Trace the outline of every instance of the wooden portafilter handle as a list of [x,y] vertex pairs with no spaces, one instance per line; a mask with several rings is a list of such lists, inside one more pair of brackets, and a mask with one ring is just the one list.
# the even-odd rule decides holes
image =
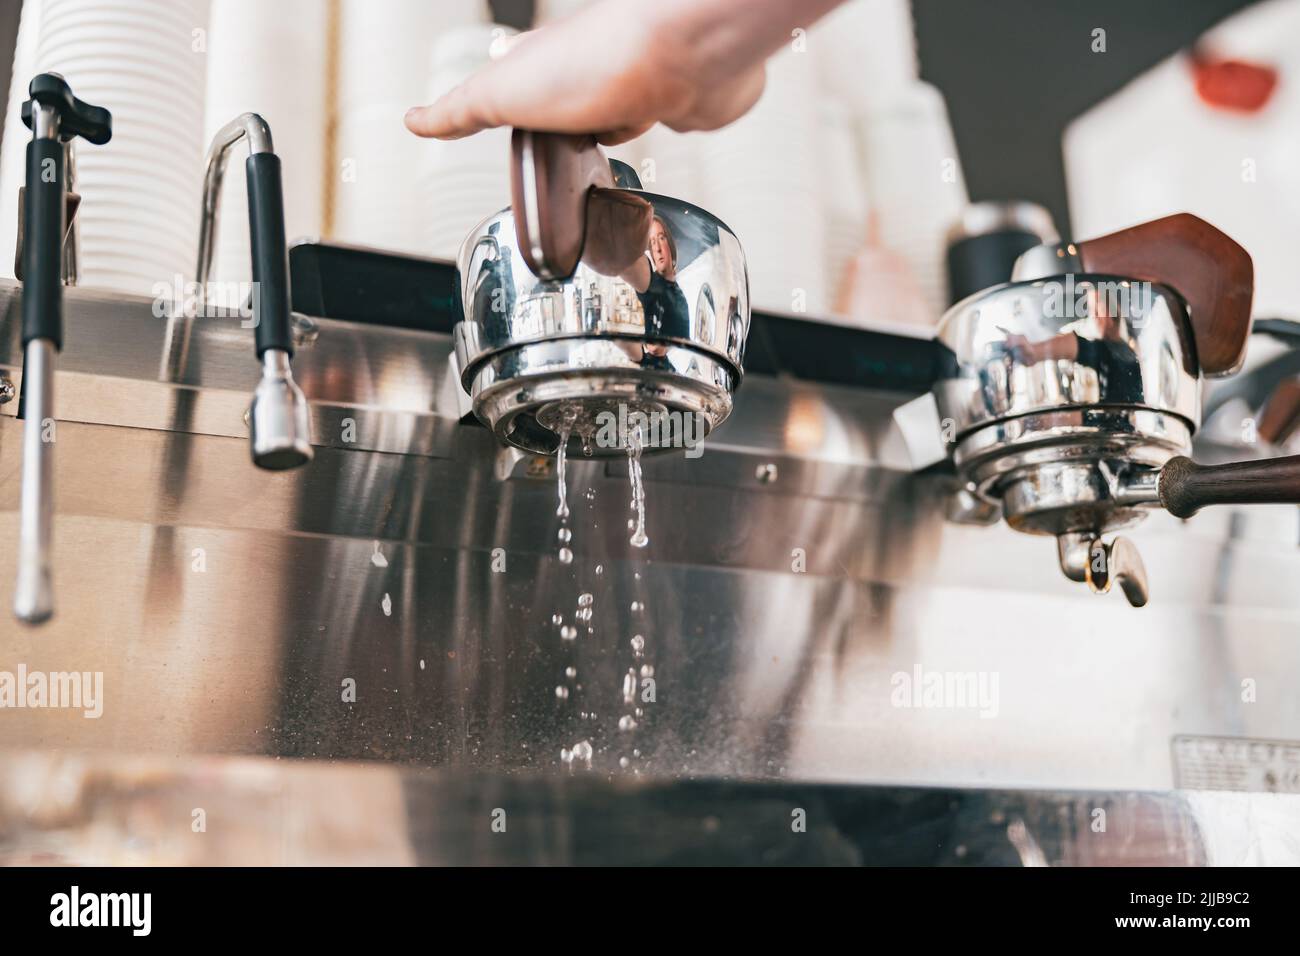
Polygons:
[[1194,215],[1184,213],[1159,219],[1077,244],[1076,253],[1084,269],[1091,273],[1125,276],[1170,287],[1180,294],[1187,306],[1200,372],[1208,376],[1221,376],[1235,371],[1242,364],[1251,327],[1251,308],[1253,293],[1253,262],[1246,250],[1224,233]]
[[629,191],[615,189],[615,179],[609,163],[593,137],[515,129],[512,136],[511,191],[517,243],[526,266],[538,277],[549,280],[566,280],[583,261],[604,275],[616,275],[632,266],[645,252],[654,212],[650,202]]
[[1181,518],[1190,518],[1205,506],[1223,504],[1264,504],[1275,503],[1300,504],[1300,456],[1296,456],[1213,465],[1199,465],[1185,457],[1179,456],[1169,460],[1159,473],[1158,493],[1161,504],[1172,514]]

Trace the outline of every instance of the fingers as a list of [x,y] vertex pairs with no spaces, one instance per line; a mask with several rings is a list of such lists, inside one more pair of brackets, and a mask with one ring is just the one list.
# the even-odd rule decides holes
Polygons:
[[646,123],[641,125],[626,127],[598,134],[596,138],[601,145],[614,146],[627,142],[640,136],[653,127],[654,123]]
[[442,139],[459,139],[503,124],[498,113],[496,92],[504,84],[508,89],[514,64],[506,58],[528,34],[514,36],[497,36],[489,51],[491,62],[430,105],[410,109],[403,120],[410,131],[422,137]]

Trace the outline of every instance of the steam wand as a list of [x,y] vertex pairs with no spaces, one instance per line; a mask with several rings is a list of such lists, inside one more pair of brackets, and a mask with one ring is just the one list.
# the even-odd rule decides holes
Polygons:
[[219,200],[230,149],[242,139],[247,139],[250,152],[246,165],[254,293],[253,298],[256,349],[263,371],[250,408],[250,449],[255,465],[272,471],[296,468],[312,460],[309,407],[304,395],[292,378],[291,363],[293,347],[290,319],[289,283],[280,162],[273,150],[271,132],[265,120],[255,113],[244,113],[216,133],[207,155],[196,277],[201,302],[206,295],[219,223]]
[[[79,101],[61,76],[46,73],[34,77],[29,86],[29,98],[22,106],[22,120],[34,133],[27,149],[23,218],[23,405],[24,425],[18,568],[13,608],[16,616],[29,625],[48,621],[54,610],[51,576],[51,547],[53,516],[54,370],[63,339],[63,276],[69,168],[67,146],[77,135],[98,146],[110,141],[112,117],[108,111]],[[75,248],[71,253],[71,266],[75,275]]]

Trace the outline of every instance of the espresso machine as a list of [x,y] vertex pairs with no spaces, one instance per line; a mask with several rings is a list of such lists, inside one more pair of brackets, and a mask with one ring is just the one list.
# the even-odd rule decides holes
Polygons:
[[[645,190],[587,140],[516,133],[512,208],[486,211],[454,264],[306,241],[284,250],[269,129],[252,113],[223,128],[209,156],[198,278],[206,279],[223,167],[235,144],[248,143],[254,258],[263,289],[255,328],[236,309],[156,316],[151,299],[82,288],[64,289],[67,336],[59,367],[59,612],[38,631],[0,625],[7,652],[27,670],[102,676],[102,713],[24,707],[0,714],[0,858],[26,860],[219,862],[237,844],[240,862],[660,862],[780,859],[799,862],[1199,863],[1256,851],[1265,813],[1289,808],[1286,741],[1297,723],[1300,535],[1287,505],[1222,506],[1186,523],[1176,516],[1212,502],[1296,501],[1286,460],[1204,470],[1189,464],[1203,378],[1235,367],[1249,326],[1249,258],[1217,231],[1188,217],[1106,241],[1030,250],[1015,281],[959,302],[934,338],[750,310],[742,239],[705,209]],[[0,281],[0,531],[20,528],[18,447],[28,427],[3,386],[32,388],[39,366],[24,365],[21,285]],[[894,413],[918,399],[942,410],[930,433],[952,439],[934,466],[918,470]],[[1137,548],[1148,558],[1151,600],[1143,614],[1091,598],[1046,561],[1040,535],[1054,534],[1069,578],[1146,597]],[[222,820],[223,839],[190,840],[189,813],[200,805]],[[949,520],[955,491],[1001,519],[981,526]],[[641,478],[646,540],[629,538],[629,493]],[[600,435],[618,410],[651,428]],[[567,456],[568,515],[555,506],[560,459]],[[498,806],[511,814],[508,835],[484,828]],[[1112,822],[1104,839],[1090,828],[1101,808]],[[0,576],[27,567],[0,552]],[[807,811],[809,832],[791,830],[793,811]],[[416,302],[391,322],[390,302]]]

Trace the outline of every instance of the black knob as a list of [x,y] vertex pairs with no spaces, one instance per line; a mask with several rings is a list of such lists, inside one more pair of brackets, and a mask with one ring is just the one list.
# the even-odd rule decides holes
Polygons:
[[60,116],[60,137],[64,142],[79,136],[96,145],[103,145],[112,138],[112,117],[107,109],[90,105],[76,98],[68,84],[61,76],[45,73],[33,78],[29,86],[29,99],[23,103],[21,114],[24,124],[30,129],[33,123],[33,105],[37,103],[55,108]]

